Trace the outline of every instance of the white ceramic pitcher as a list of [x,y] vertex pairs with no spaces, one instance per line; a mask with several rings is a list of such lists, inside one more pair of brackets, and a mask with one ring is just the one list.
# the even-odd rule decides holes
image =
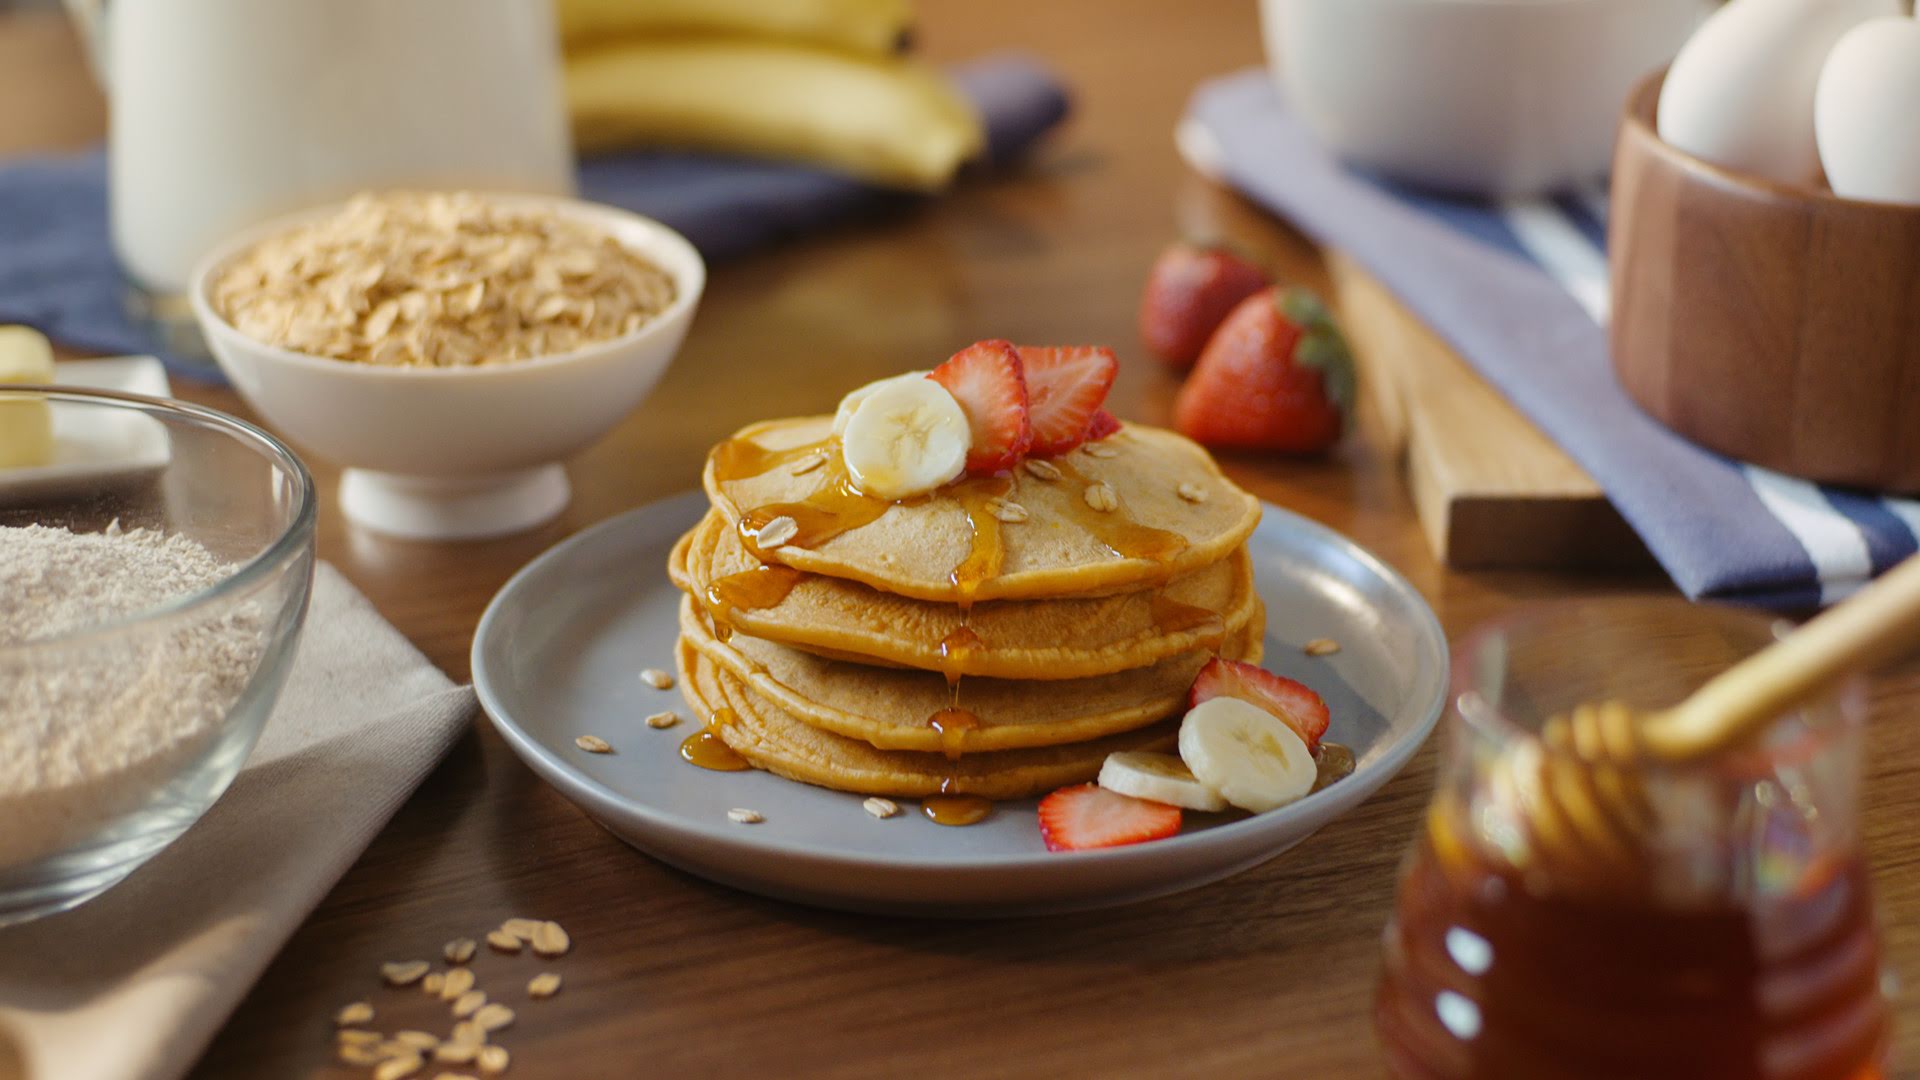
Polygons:
[[95,66],[110,100],[109,168],[113,243],[132,283],[157,298],[183,294],[194,262],[222,239],[259,220],[373,187],[429,185],[570,194],[574,185],[552,0],[66,0],[89,37]]

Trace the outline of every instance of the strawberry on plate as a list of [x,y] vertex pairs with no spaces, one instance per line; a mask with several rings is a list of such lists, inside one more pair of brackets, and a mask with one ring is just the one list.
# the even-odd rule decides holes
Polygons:
[[1330,713],[1323,699],[1303,684],[1244,662],[1215,657],[1202,668],[1191,687],[1188,702],[1189,710],[1212,698],[1231,697],[1253,704],[1270,713],[1294,730],[1312,753],[1330,725]]
[[1165,249],[1154,264],[1144,289],[1139,315],[1140,333],[1150,352],[1173,367],[1182,371],[1192,366],[1211,335],[1238,303],[1267,286],[1267,278],[1259,268],[1222,248],[1178,242]]
[[1121,421],[1110,412],[1104,409],[1098,409],[1090,420],[1084,442],[1092,442],[1100,440],[1119,431],[1121,427]]
[[1039,828],[1049,851],[1072,851],[1114,847],[1170,837],[1179,833],[1181,822],[1180,808],[1115,793],[1090,782],[1056,790],[1043,799],[1038,808]]
[[1119,366],[1113,350],[1099,346],[1018,346],[1025,377],[1032,434],[1031,455],[1044,456],[1067,452],[1087,440],[1091,423],[1110,390]]
[[976,475],[990,474],[1016,465],[1027,453],[1032,440],[1027,389],[1020,352],[1005,340],[985,340],[962,349],[927,375],[946,388],[961,405],[970,426],[971,446],[966,461],[966,472]]
[[1307,290],[1275,287],[1245,299],[1210,338],[1194,371],[1175,400],[1174,421],[1177,430],[1210,447],[1312,453],[1328,449],[1345,430],[1355,397],[1355,372],[1346,344],[1324,305]]

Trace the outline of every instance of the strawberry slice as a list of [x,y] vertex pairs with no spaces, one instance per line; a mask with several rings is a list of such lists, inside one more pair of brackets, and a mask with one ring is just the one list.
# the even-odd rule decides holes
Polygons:
[[1038,811],[1040,831],[1049,851],[1072,851],[1114,847],[1176,836],[1182,824],[1180,808],[1119,794],[1089,783],[1058,789],[1042,799]]
[[1103,439],[1119,431],[1121,427],[1121,421],[1110,412],[1104,409],[1099,409],[1094,414],[1089,423],[1085,441],[1091,442]]
[[1036,456],[1051,455],[1069,451],[1086,440],[1091,420],[1104,401],[1117,373],[1118,361],[1112,349],[1099,346],[1019,346],[1019,352],[1025,373],[1033,438],[1031,453]]
[[1330,713],[1322,698],[1305,685],[1248,663],[1216,657],[1202,668],[1191,687],[1188,704],[1189,710],[1212,698],[1226,696],[1249,702],[1272,714],[1293,729],[1312,752],[1330,725]]
[[966,472],[977,475],[990,474],[1016,465],[1028,451],[1032,440],[1027,390],[1020,353],[1005,340],[986,340],[960,350],[928,375],[955,396],[969,420],[972,444],[966,462]]

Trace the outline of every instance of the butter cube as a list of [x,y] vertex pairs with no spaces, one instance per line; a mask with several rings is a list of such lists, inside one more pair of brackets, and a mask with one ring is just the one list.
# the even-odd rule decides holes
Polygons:
[[[0,399],[0,468],[45,465],[52,461],[54,448],[51,409],[44,400]],[[53,380],[54,372],[52,353],[46,338],[33,329],[22,326],[0,326],[0,383],[50,384]]]

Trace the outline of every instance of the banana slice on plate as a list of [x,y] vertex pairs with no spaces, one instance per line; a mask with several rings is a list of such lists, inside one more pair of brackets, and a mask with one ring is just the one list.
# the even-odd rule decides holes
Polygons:
[[843,457],[851,479],[862,492],[881,499],[897,499],[930,491],[961,476],[971,442],[968,420],[958,401],[941,385],[925,377],[887,380],[874,384],[864,398],[855,404],[841,435]]
[[1178,736],[1178,753],[1200,783],[1220,793],[1231,804],[1256,813],[1290,804],[1311,792],[1318,768],[1305,742],[1287,724],[1257,706],[1232,697],[1218,697],[1207,700],[1187,713]]
[[1140,751],[1126,751],[1108,754],[1098,775],[1099,786],[1115,792],[1151,801],[1207,812],[1224,810],[1229,804],[1219,793],[1202,784],[1180,758],[1168,754]]
[[898,382],[905,382],[916,379],[924,380],[931,372],[922,370],[875,381],[859,387],[846,394],[838,405],[832,427],[832,433],[836,436],[844,435],[847,425],[858,406],[880,388]]

